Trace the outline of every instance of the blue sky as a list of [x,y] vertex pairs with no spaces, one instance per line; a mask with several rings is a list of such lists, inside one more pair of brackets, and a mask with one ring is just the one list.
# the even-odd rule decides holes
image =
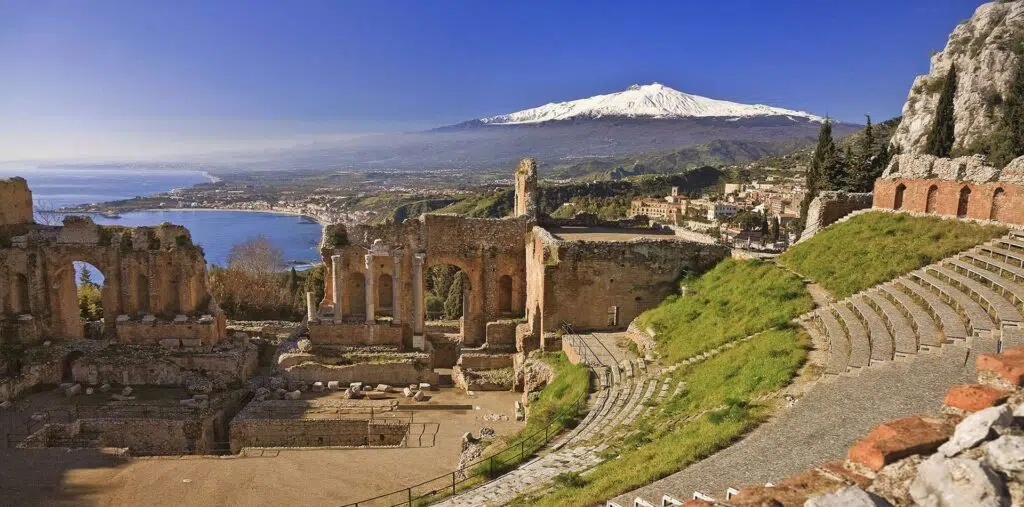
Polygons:
[[915,0],[643,1],[257,1],[97,1],[0,0],[0,159],[161,154],[257,144],[269,146],[311,136],[329,138],[354,132],[414,130],[622,89],[631,84],[657,81],[685,92],[748,103],[766,103],[856,122],[869,112],[877,121],[898,115],[914,76],[927,70],[929,51],[942,49],[951,29],[975,10],[978,0]]

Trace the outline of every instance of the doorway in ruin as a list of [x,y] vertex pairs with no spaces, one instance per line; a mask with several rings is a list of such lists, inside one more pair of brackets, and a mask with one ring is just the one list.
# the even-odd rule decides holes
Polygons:
[[938,189],[937,185],[933,185],[928,188],[926,199],[925,212],[929,214],[934,213],[935,211]]
[[439,264],[429,267],[424,273],[424,301],[425,317],[428,327],[441,328],[450,332],[458,332],[460,319],[465,315],[468,295],[471,289],[469,279],[465,272],[455,265],[447,264]]
[[106,282],[106,277],[102,271],[94,265],[83,261],[74,261],[57,272],[51,284],[61,325],[61,333],[68,338],[77,338],[99,339],[103,338],[107,328],[112,328],[114,322],[108,322],[107,315],[115,314],[115,296]]
[[71,383],[75,382],[73,369],[75,361],[85,354],[81,351],[72,351],[65,356],[61,362],[61,383]]
[[14,284],[9,288],[8,303],[8,307],[6,311],[11,314],[26,314],[31,312],[30,304],[29,285],[28,277],[24,274],[18,273],[14,278]]
[[512,314],[513,310],[513,281],[510,275],[502,275],[498,281],[498,300],[499,312],[504,316],[508,316]]
[[386,273],[378,276],[377,291],[377,301],[376,316],[393,316],[393,289],[393,279],[391,275]]
[[992,202],[989,219],[995,221],[1001,221],[1006,192],[1001,186],[993,192]]
[[959,194],[957,213],[957,217],[966,217],[968,213],[970,197],[971,192],[970,188],[965,186],[961,190]]
[[365,321],[366,313],[365,275],[361,272],[351,272],[347,278],[346,294],[348,295],[348,310],[345,317],[358,321]]
[[901,210],[903,206],[904,196],[906,190],[906,186],[901,183],[896,188],[893,210]]

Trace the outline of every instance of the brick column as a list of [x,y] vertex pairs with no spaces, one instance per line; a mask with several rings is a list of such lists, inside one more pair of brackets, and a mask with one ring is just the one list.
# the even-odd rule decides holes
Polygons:
[[422,334],[424,331],[424,278],[423,267],[425,259],[425,254],[414,254],[413,259],[413,328],[414,334]]
[[392,301],[392,309],[393,323],[397,324],[401,323],[401,295],[402,273],[402,250],[397,250],[391,254],[393,266],[392,273],[392,290],[393,294]]
[[376,271],[374,267],[374,256],[368,253],[365,257],[365,281],[366,313],[366,323],[375,323],[375,293]]
[[343,319],[342,300],[342,294],[344,282],[341,264],[342,264],[342,255],[331,255],[333,296],[334,314],[335,320],[340,321]]

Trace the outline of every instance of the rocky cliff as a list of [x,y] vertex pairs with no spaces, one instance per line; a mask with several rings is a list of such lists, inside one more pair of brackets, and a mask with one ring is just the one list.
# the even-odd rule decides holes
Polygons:
[[998,120],[999,106],[1009,87],[1018,55],[1024,47],[1024,0],[987,3],[978,7],[973,16],[955,27],[944,50],[932,56],[929,73],[916,78],[903,109],[903,119],[893,139],[903,152],[909,154],[921,154],[925,152],[926,139],[933,122],[940,94],[947,74],[952,65],[956,65],[959,76],[955,102],[955,137],[954,152],[963,152],[981,137],[992,131]]

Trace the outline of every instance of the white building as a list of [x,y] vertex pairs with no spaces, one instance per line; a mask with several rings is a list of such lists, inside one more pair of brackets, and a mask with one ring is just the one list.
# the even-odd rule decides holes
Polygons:
[[738,209],[736,204],[732,203],[717,201],[708,207],[708,214],[707,216],[708,220],[721,220],[726,218],[730,218],[736,215]]

